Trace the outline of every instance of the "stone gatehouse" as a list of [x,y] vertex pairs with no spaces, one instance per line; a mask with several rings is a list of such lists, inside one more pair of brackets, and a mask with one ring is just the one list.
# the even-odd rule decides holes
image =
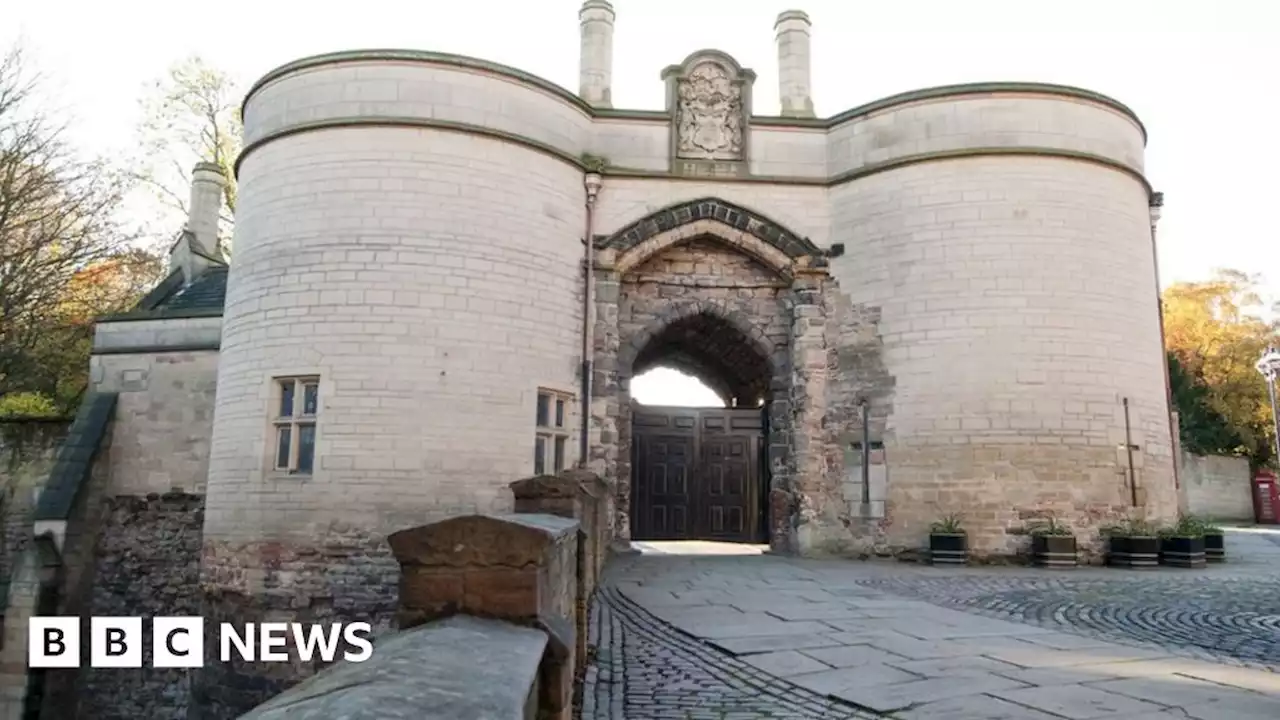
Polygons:
[[[582,5],[581,83],[578,94],[509,66],[427,51],[350,51],[302,59],[267,73],[246,96],[233,263],[213,252],[222,175],[206,164],[194,171],[190,222],[171,250],[171,274],[133,311],[97,323],[90,394],[39,497],[33,530],[43,555],[15,563],[7,632],[38,603],[83,616],[128,608],[246,622],[268,619],[393,621],[397,568],[384,540],[389,533],[454,514],[510,510],[510,481],[585,464],[610,484],[614,541],[691,537],[767,543],[782,553],[859,555],[918,548],[941,515],[962,514],[976,554],[1017,552],[1025,520],[1052,514],[1088,543],[1100,524],[1126,517],[1171,518],[1177,505],[1152,237],[1154,194],[1142,172],[1146,130],[1127,106],[1091,91],[1054,85],[991,82],[905,92],[824,118],[814,117],[809,80],[809,18],[796,10],[777,17],[780,109],[752,106],[753,72],[718,50],[696,51],[664,71],[666,108],[635,111],[611,107],[613,7],[601,0]],[[43,698],[46,717],[232,717],[311,671],[312,667],[219,665],[201,672],[142,670],[125,686],[89,669],[29,673],[11,656],[11,698]],[[646,408],[630,396],[632,378],[660,365],[701,377],[725,402],[717,408]]]

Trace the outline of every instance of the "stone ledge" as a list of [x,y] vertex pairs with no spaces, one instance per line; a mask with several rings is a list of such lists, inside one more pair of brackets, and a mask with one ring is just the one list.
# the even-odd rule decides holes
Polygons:
[[544,632],[503,622],[459,615],[406,631],[378,642],[370,659],[362,663],[342,662],[327,669],[246,714],[240,720],[282,720],[305,717],[340,718],[347,720],[460,720],[464,719],[521,720],[526,717],[531,695],[536,697],[538,668],[548,642]]

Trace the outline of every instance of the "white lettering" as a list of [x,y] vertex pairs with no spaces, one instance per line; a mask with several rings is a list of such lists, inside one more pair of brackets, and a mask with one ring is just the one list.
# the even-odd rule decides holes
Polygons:
[[232,625],[224,622],[220,626],[220,658],[222,662],[231,662],[231,647],[234,643],[244,661],[253,662],[255,654],[254,650],[255,644],[254,640],[255,628],[253,623],[246,624],[244,637],[240,636]]
[[341,637],[342,627],[339,623],[329,626],[327,636],[323,627],[315,624],[305,631],[303,625],[295,623],[291,625],[294,642],[298,650],[300,659],[304,661],[310,661],[317,645],[320,652],[320,658],[325,662],[332,662],[334,658]]
[[261,649],[260,660],[266,662],[272,662],[289,661],[288,651],[278,650],[286,646],[289,627],[287,623],[261,623],[260,628],[260,645]]
[[[373,646],[367,636],[372,635],[372,629],[370,623],[350,623],[344,629],[343,636],[348,644],[361,648],[359,652],[348,651],[344,653],[344,659],[351,662],[362,662],[367,660],[372,656]],[[362,636],[356,633],[362,633]]]

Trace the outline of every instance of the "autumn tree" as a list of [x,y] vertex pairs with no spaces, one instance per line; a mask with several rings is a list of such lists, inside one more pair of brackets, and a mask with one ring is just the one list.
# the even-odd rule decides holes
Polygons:
[[198,56],[192,56],[172,66],[162,78],[154,82],[142,101],[144,118],[139,130],[140,157],[135,161],[134,175],[151,192],[162,208],[161,236],[166,240],[173,239],[186,217],[192,170],[197,162],[210,162],[219,166],[227,179],[219,227],[219,250],[228,253],[236,202],[236,186],[233,167],[242,146],[242,126],[238,103],[244,93],[228,74],[211,66]]
[[[133,247],[115,220],[119,202],[129,185],[103,162],[81,158],[64,140],[64,130],[39,103],[39,78],[32,72],[21,48],[14,48],[0,60],[0,398],[21,395],[46,397],[65,413],[83,392],[88,366],[88,351],[93,315],[123,307],[136,298],[136,285],[153,281],[157,260]],[[26,400],[20,405],[37,408],[39,400]]]
[[1254,366],[1266,347],[1276,342],[1280,325],[1263,317],[1265,305],[1259,291],[1261,278],[1234,270],[1219,270],[1209,281],[1173,284],[1162,294],[1167,349],[1173,357],[1170,368],[1175,400],[1186,430],[1198,429],[1199,435],[1187,445],[1189,451],[1196,447],[1220,447],[1239,441],[1240,454],[1247,455],[1256,467],[1272,460],[1274,436],[1267,386]]

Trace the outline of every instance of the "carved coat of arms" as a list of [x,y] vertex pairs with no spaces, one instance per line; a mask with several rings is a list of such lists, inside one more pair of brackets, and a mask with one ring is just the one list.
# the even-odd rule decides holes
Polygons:
[[678,85],[678,157],[693,159],[736,160],[742,157],[742,107],[741,88],[733,81],[728,71],[717,62],[707,61],[696,66]]

